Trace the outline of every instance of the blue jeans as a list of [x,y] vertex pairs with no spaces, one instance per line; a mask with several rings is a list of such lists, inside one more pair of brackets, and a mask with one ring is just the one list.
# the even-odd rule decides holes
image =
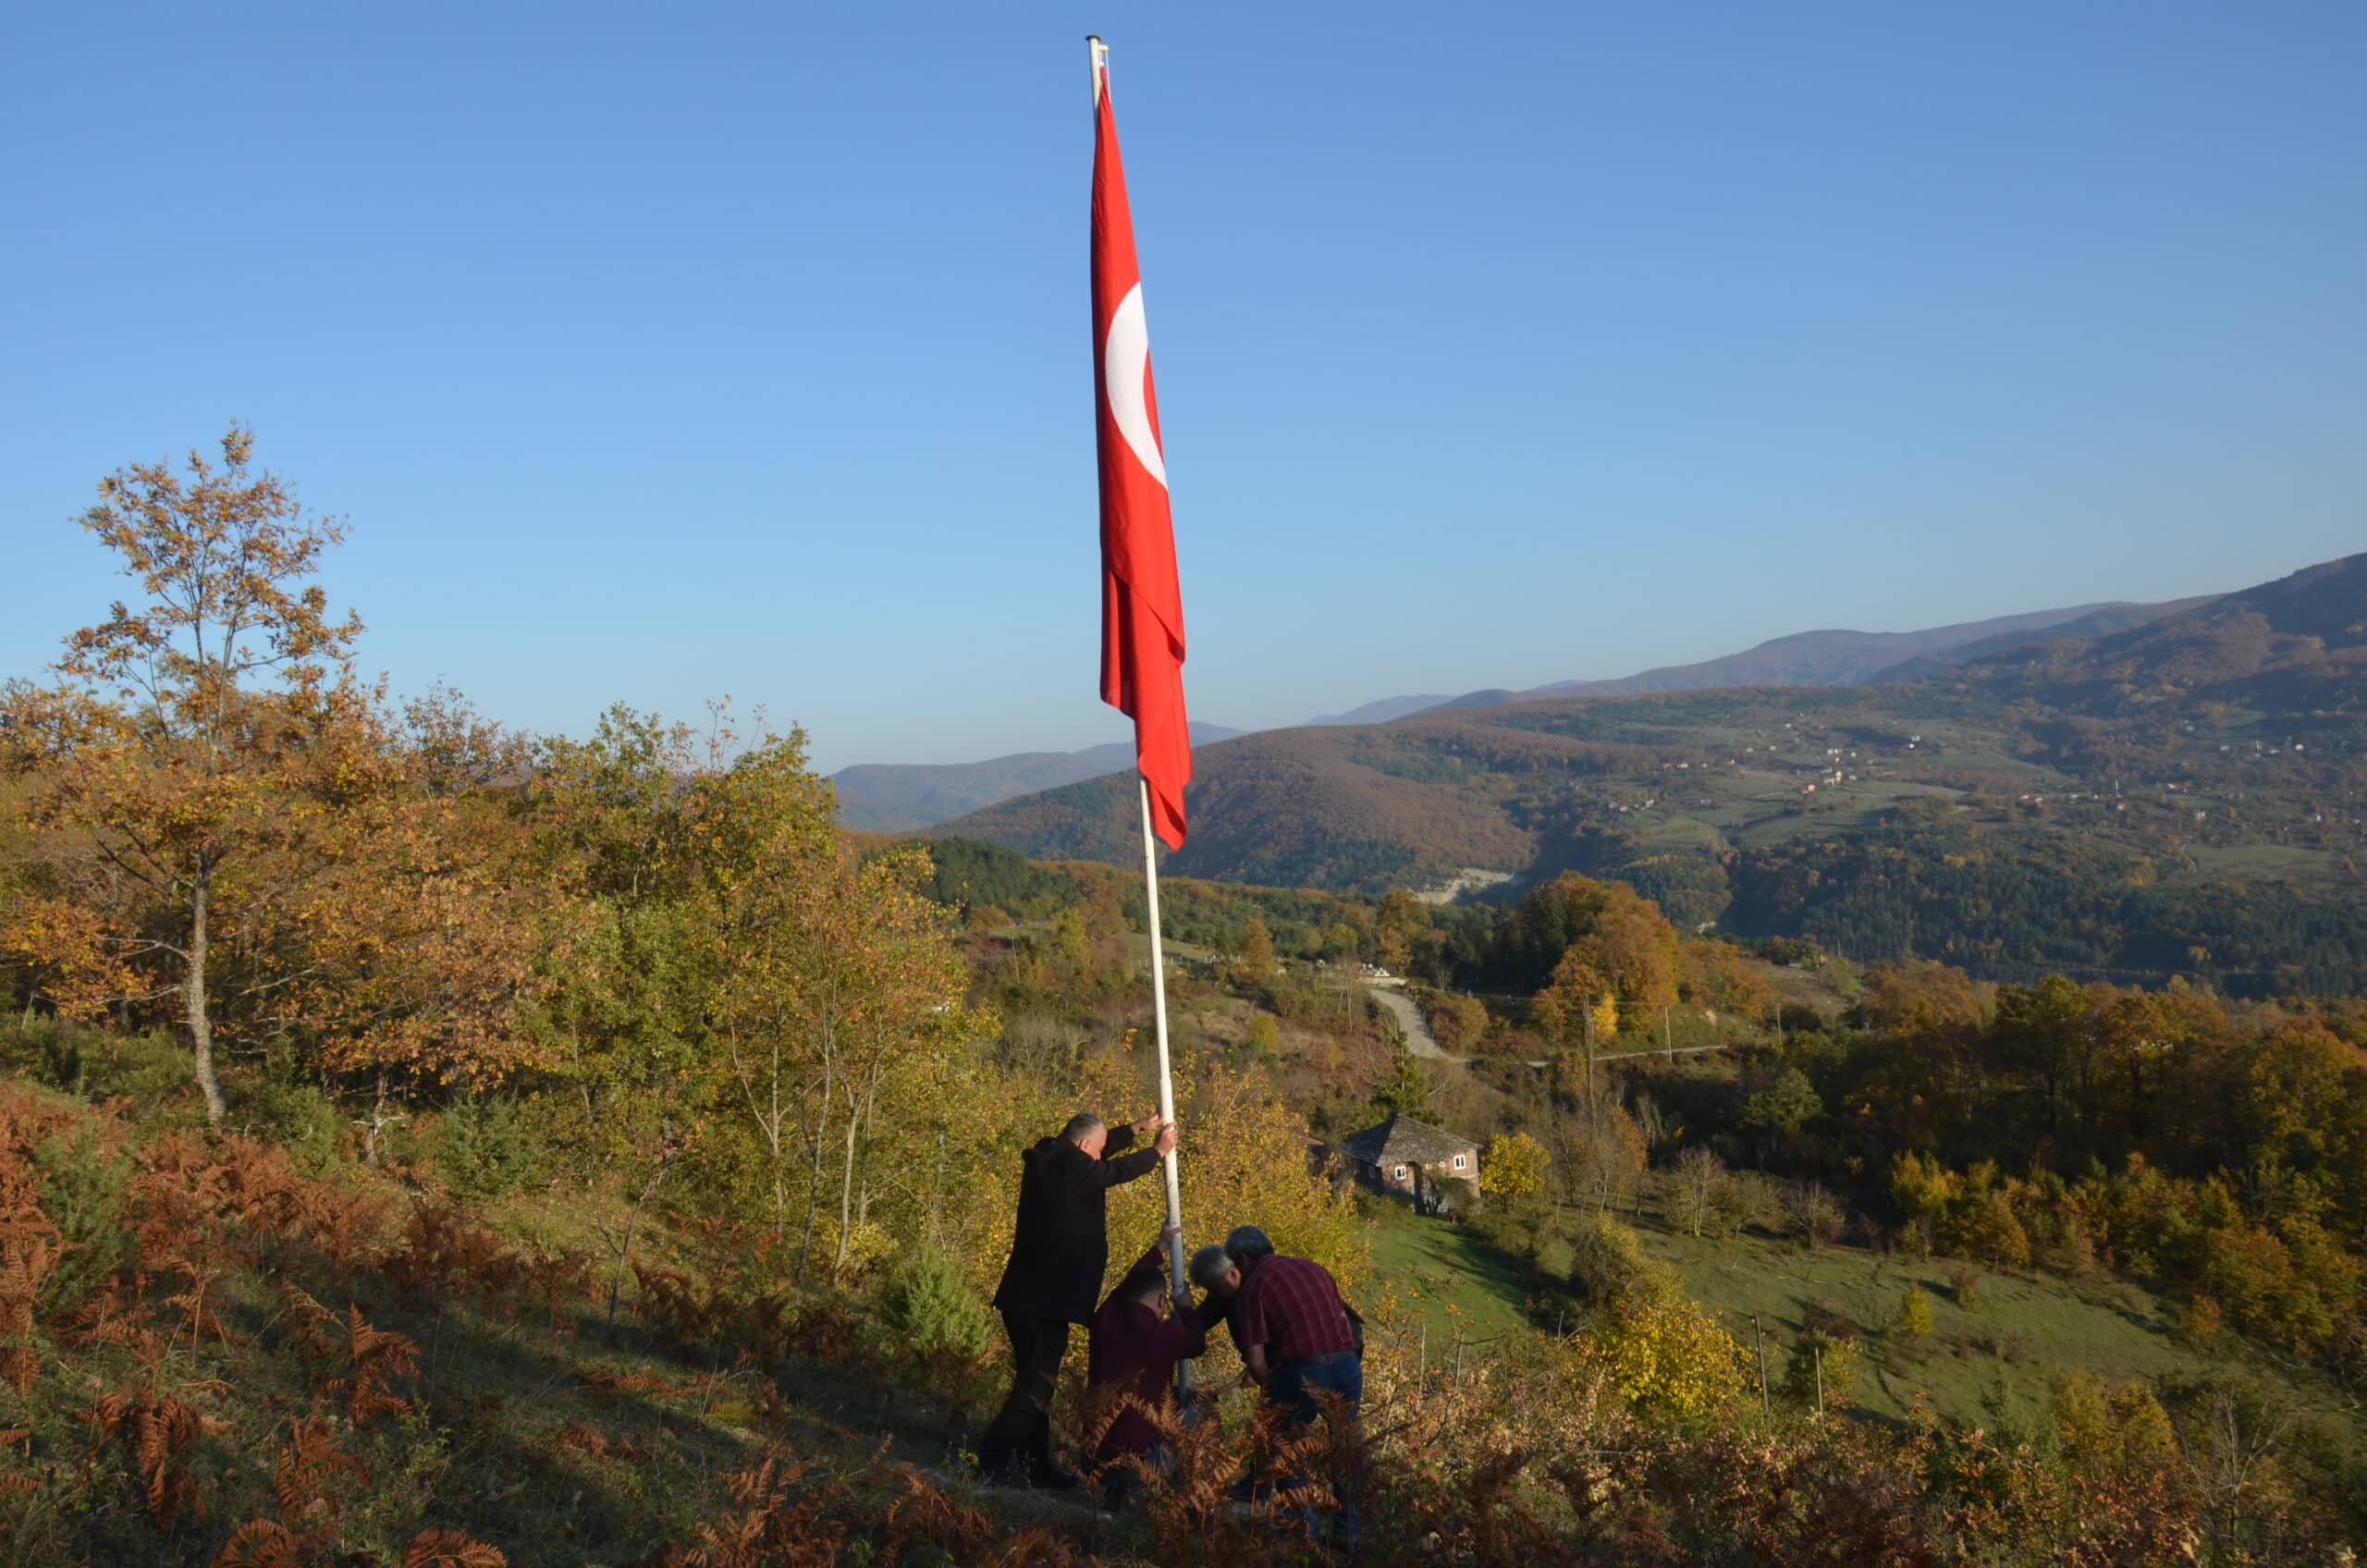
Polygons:
[[1268,1393],[1274,1403],[1290,1413],[1293,1426],[1311,1425],[1320,1413],[1314,1395],[1318,1390],[1346,1399],[1352,1415],[1362,1399],[1362,1362],[1352,1355],[1323,1366],[1280,1367],[1269,1377]]
[[[1345,1399],[1347,1418],[1353,1422],[1361,1401],[1362,1373],[1361,1361],[1353,1355],[1321,1366],[1278,1368],[1268,1382],[1268,1396],[1286,1415],[1286,1430],[1310,1427],[1321,1414],[1315,1396],[1318,1391]],[[1343,1497],[1335,1525],[1339,1544],[1354,1550],[1357,1543],[1360,1521],[1355,1502]],[[1304,1503],[1294,1510],[1311,1540],[1320,1541],[1324,1533],[1318,1507]],[[1276,1483],[1277,1491],[1296,1490],[1307,1485],[1301,1477],[1282,1477]]]

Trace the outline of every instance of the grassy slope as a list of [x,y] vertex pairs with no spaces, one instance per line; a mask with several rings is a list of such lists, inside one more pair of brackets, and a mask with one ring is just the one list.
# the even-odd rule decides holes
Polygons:
[[1527,1326],[1526,1294],[1515,1266],[1460,1226],[1415,1216],[1407,1205],[1374,1198],[1362,1207],[1369,1220],[1376,1288],[1394,1294],[1405,1324],[1427,1323],[1431,1346],[1451,1345],[1459,1331],[1466,1341],[1485,1340]]
[[[1810,1304],[1828,1303],[1859,1329],[1867,1356],[1853,1403],[1858,1411],[1883,1420],[1904,1416],[1920,1392],[1942,1414],[1985,1424],[2001,1394],[2008,1409],[2025,1415],[2043,1405],[2052,1379],[2067,1369],[2083,1369],[2109,1381],[2194,1378],[2240,1367],[2279,1390],[2297,1410],[2350,1421],[2319,1378],[2283,1371],[2232,1340],[2222,1351],[2206,1354],[2173,1336],[2170,1311],[2142,1289],[2106,1280],[2083,1284],[2045,1277],[1982,1276],[1978,1312],[1955,1302],[1945,1264],[1841,1247],[1811,1253],[1752,1235],[1719,1243],[1679,1236],[1648,1225],[1641,1232],[1647,1252],[1677,1267],[1689,1292],[1748,1347],[1754,1343],[1753,1315],[1764,1329],[1771,1379],[1778,1378]],[[1483,1340],[1527,1322],[1527,1293],[1515,1266],[1460,1226],[1417,1218],[1401,1206],[1374,1204],[1370,1209],[1376,1278],[1429,1325],[1433,1345],[1450,1339],[1459,1319],[1468,1339]],[[1914,1341],[1891,1331],[1908,1283],[1919,1283],[1932,1306],[1933,1332]]]
[[[358,1472],[329,1476],[337,1547],[398,1559],[404,1542],[425,1526],[455,1527],[499,1548],[516,1568],[637,1560],[730,1510],[727,1483],[777,1441],[793,1454],[852,1472],[888,1441],[889,1458],[938,1464],[956,1447],[962,1415],[945,1396],[887,1386],[863,1371],[793,1354],[767,1372],[721,1354],[686,1356],[637,1320],[630,1279],[624,1312],[613,1328],[604,1318],[606,1268],[560,1291],[557,1320],[530,1287],[479,1291],[484,1272],[448,1261],[424,1279],[401,1264],[403,1219],[419,1195],[394,1178],[337,1162],[300,1184],[349,1194],[377,1238],[341,1267],[322,1253],[307,1226],[258,1229],[201,1207],[178,1233],[209,1274],[206,1331],[192,1341],[185,1315],[160,1301],[173,1287],[153,1285],[129,1321],[156,1332],[149,1347],[93,1341],[52,1317],[30,1338],[38,1370],[22,1391],[0,1384],[0,1426],[28,1429],[0,1458],[0,1474],[34,1489],[0,1493],[0,1564],[209,1562],[236,1525],[274,1515],[273,1470],[295,1417],[324,1411]],[[148,1516],[123,1443],[94,1446],[85,1414],[109,1390],[178,1396],[205,1423],[180,1459],[204,1508],[160,1529]],[[416,1345],[416,1367],[387,1385],[410,1408],[352,1423],[327,1381],[344,1368],[342,1329],[325,1326],[325,1348],[307,1349],[284,1284],[299,1287],[341,1318],[349,1310]],[[487,1244],[580,1243],[615,1219],[606,1200],[573,1194],[503,1203]],[[13,1076],[0,1079],[0,1115],[59,1117],[128,1150],[154,1137]]]

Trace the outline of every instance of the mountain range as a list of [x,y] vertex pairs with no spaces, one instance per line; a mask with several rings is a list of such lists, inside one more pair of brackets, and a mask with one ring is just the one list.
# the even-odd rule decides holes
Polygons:
[[[894,832],[927,827],[1006,800],[1100,776],[1132,769],[1134,751],[1132,741],[1119,741],[1077,751],[1020,753],[975,763],[945,765],[852,765],[833,776],[841,825],[862,831]],[[1242,735],[1244,730],[1196,722],[1190,727],[1195,748]]]
[[[1939,628],[1920,648],[1865,643],[1866,634],[1809,633],[1724,661],[1730,678],[1769,680],[1785,643],[1805,644],[1831,684],[1717,686],[1705,680],[1628,694],[1550,695],[1439,706],[1384,724],[1304,727],[1242,735],[1196,754],[1187,844],[1164,863],[1178,876],[1338,889],[1437,888],[1466,869],[1509,874],[1515,888],[1565,867],[1629,879],[1686,922],[1745,932],[1809,931],[1859,957],[1920,951],[2005,975],[2045,964],[2155,978],[2197,962],[2231,986],[2367,987],[2367,554],[2221,596],[2168,606],[2091,606],[1997,629]],[[1116,775],[1008,800],[940,825],[938,834],[987,839],[1035,856],[1132,864],[1141,851],[1132,793]]]
[[[1393,696],[1308,721],[1313,726],[1369,725],[1449,708],[1474,707],[1553,696],[1611,695],[1749,685],[1824,685],[1908,679],[2052,634],[2100,635],[2206,603],[2195,598],[2168,605],[2101,604],[2028,613],[1914,631],[1888,633],[1822,630],[1780,637],[1736,654],[1693,664],[1651,669],[1617,680],[1564,681],[1523,691],[1494,689],[1454,695],[1431,693]],[[841,823],[859,831],[896,832],[926,827],[1018,797],[1130,767],[1131,747],[1120,742],[1073,752],[1028,752],[963,765],[854,765],[835,775]],[[1246,733],[1220,725],[1193,725],[1195,747]]]
[[1562,696],[1607,696],[1737,686],[1855,685],[1916,679],[2005,649],[2049,638],[2103,635],[2201,606],[2209,595],[2161,604],[2102,603],[2001,617],[1914,631],[1881,633],[1842,630],[1811,631],[1772,639],[1742,652],[1692,664],[1653,668],[1621,679],[1565,680],[1524,690],[1487,689],[1452,697],[1419,695],[1380,699],[1340,716],[1318,717],[1313,724],[1384,722],[1418,713]]

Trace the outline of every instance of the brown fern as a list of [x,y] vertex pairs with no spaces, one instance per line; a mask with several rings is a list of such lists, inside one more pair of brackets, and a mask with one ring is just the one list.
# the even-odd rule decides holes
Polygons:
[[[926,1541],[958,1560],[965,1560],[994,1539],[997,1533],[992,1521],[974,1508],[955,1501],[915,1468],[902,1464],[894,1472],[903,1489],[887,1510],[884,1519],[885,1534],[877,1554],[881,1561],[901,1562],[907,1547],[915,1540]],[[875,1466],[885,1451],[874,1457]]]
[[314,1551],[275,1520],[254,1519],[238,1526],[211,1562],[211,1568],[310,1568]]
[[231,1342],[231,1335],[214,1312],[208,1298],[213,1285],[221,1278],[222,1270],[209,1262],[177,1254],[159,1260],[165,1268],[181,1276],[187,1283],[184,1291],[163,1299],[162,1306],[180,1311],[183,1319],[167,1340],[176,1342],[184,1332],[189,1336],[191,1355],[195,1354],[202,1337],[210,1331],[225,1349]]
[[340,1401],[349,1420],[359,1428],[378,1415],[406,1415],[411,1408],[410,1401],[387,1392],[384,1385],[392,1378],[416,1375],[418,1345],[401,1333],[374,1329],[362,1318],[357,1305],[350,1304],[348,1317],[339,1323],[347,1337],[348,1369],[344,1375],[324,1381],[318,1390],[322,1396]]
[[471,1222],[463,1212],[444,1201],[416,1203],[408,1218],[404,1241],[384,1262],[385,1272],[402,1289],[414,1294],[468,1294],[488,1300],[500,1299],[515,1290],[524,1276],[518,1256],[492,1231]]
[[316,1414],[296,1421],[274,1468],[274,1500],[282,1522],[293,1525],[313,1521],[306,1537],[309,1542],[324,1542],[340,1510],[327,1484],[340,1473],[363,1485],[370,1481],[369,1471],[360,1461],[339,1450],[332,1426]]
[[585,1422],[570,1421],[562,1425],[551,1440],[554,1448],[561,1452],[579,1451],[594,1460],[604,1461],[614,1458],[645,1463],[657,1457],[651,1451],[629,1442],[612,1441],[595,1427]]
[[436,1527],[421,1531],[404,1546],[398,1568],[506,1568],[508,1557],[497,1548],[476,1540],[458,1529]]
[[151,1401],[125,1391],[105,1395],[81,1417],[95,1429],[94,1453],[113,1439],[125,1447],[153,1523],[162,1532],[183,1512],[203,1518],[203,1505],[185,1463],[185,1451],[206,1429],[207,1422],[194,1408],[174,1395],[162,1395]]
[[35,1305],[45,1280],[55,1266],[58,1255],[45,1236],[33,1234],[0,1242],[0,1334],[10,1341],[0,1353],[0,1374],[13,1383],[20,1396],[28,1395],[39,1370],[39,1360],[32,1347]]

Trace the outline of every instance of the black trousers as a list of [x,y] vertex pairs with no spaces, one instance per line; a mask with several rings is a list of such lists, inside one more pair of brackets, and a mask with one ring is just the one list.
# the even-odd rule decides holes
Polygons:
[[978,1442],[978,1458],[981,1469],[992,1469],[1020,1455],[1039,1469],[1049,1464],[1050,1423],[1049,1414],[1072,1325],[1065,1321],[1005,1313],[1001,1315],[1012,1347],[1013,1387],[1003,1406]]

